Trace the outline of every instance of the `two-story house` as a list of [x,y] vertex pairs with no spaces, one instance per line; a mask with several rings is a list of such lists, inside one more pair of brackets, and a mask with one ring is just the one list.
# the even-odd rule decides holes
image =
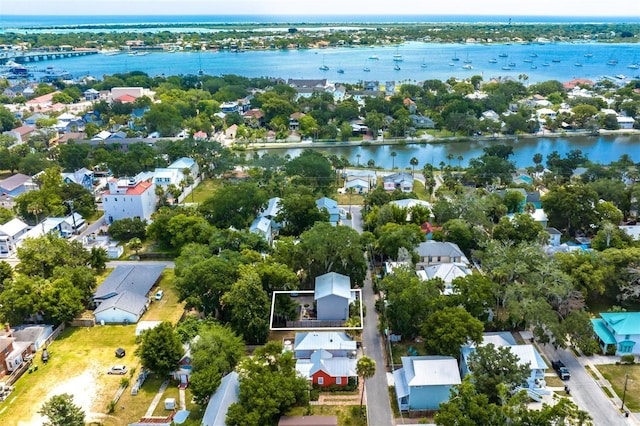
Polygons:
[[469,265],[470,263],[463,252],[455,243],[449,242],[429,241],[420,243],[416,249],[420,259],[416,266],[419,269],[423,269],[429,266],[434,265],[448,263],[459,263],[465,265]]
[[15,252],[19,239],[27,232],[29,228],[27,224],[16,218],[15,218],[0,226],[0,258],[4,258],[12,256]]
[[440,404],[449,400],[452,386],[460,385],[461,379],[456,358],[445,356],[412,356],[410,357],[401,357],[403,367],[393,372],[396,396],[399,408],[403,411],[420,410],[437,410]]
[[601,318],[591,320],[594,332],[604,352],[609,353],[615,351],[615,355],[625,355],[629,354],[640,355],[640,312],[610,312],[599,314]]
[[296,360],[296,369],[299,375],[306,378],[314,384],[323,387],[333,385],[344,386],[348,384],[349,380],[357,377],[356,367],[357,363],[356,356],[357,343],[343,332],[301,332],[296,334],[293,349]]

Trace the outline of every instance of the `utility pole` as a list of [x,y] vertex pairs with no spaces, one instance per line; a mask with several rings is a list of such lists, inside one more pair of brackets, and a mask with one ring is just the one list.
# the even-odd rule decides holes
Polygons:
[[74,208],[74,204],[73,200],[66,200],[65,203],[66,204],[70,207],[72,220],[73,222],[73,227],[72,234],[75,235],[77,230],[76,225]]
[[629,375],[627,372],[625,375],[625,381],[623,393],[621,410],[622,410],[624,414],[624,407],[626,395],[628,379],[629,379]]

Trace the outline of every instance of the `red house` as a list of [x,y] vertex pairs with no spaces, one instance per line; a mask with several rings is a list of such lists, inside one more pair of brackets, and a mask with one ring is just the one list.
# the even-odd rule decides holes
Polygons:
[[333,385],[342,386],[347,386],[350,377],[357,377],[356,367],[357,361],[355,358],[341,357],[334,357],[330,352],[323,350],[318,350],[313,353],[309,359],[298,359],[296,365],[296,370],[302,375],[310,380],[312,384],[324,387]]

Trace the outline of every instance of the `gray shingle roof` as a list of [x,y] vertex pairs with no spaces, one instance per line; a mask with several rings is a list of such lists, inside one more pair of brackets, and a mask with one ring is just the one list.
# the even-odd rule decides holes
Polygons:
[[165,267],[164,265],[122,265],[116,267],[112,272],[95,291],[93,299],[102,300],[112,297],[125,291],[128,291],[142,296],[146,296],[153,285],[157,282]]

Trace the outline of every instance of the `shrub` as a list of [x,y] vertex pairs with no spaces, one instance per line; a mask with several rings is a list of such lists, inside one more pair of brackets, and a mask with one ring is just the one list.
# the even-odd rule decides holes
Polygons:
[[310,393],[310,401],[318,401],[320,394],[320,389],[314,386],[311,390]]
[[621,360],[620,360],[622,364],[634,364],[635,362],[635,356],[631,354],[627,354],[629,355],[625,355],[621,356]]
[[615,345],[611,345],[607,347],[606,355],[615,355],[617,349]]

